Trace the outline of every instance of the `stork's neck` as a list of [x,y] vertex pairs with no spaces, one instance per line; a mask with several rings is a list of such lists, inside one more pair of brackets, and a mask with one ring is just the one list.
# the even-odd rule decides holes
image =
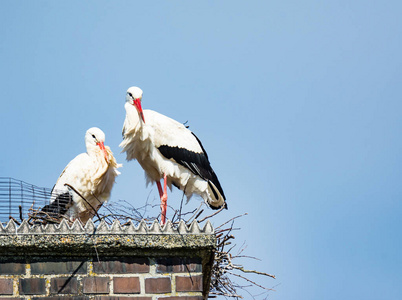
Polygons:
[[99,147],[99,146],[91,144],[87,144],[86,146],[87,150],[87,154],[92,158],[100,162],[105,161],[106,164],[106,162],[105,157],[103,152]]
[[87,146],[87,154],[91,157],[98,159],[98,157],[100,158],[102,157],[101,153],[102,155],[101,151],[98,146],[95,145],[95,146],[91,144],[88,145]]
[[131,104],[128,102],[125,103],[126,116],[128,120],[129,124],[129,127],[133,127],[134,128],[138,126],[142,127],[144,124],[141,117],[140,117],[138,112],[136,108]]
[[104,176],[108,170],[110,165],[109,166],[110,160],[110,156],[108,153],[108,157],[109,163],[105,158],[105,156],[103,152],[98,146],[94,147],[92,145],[87,149],[87,153],[91,159],[92,163],[90,170],[88,174],[97,187],[95,191],[94,189],[91,193],[98,194],[103,191],[105,187],[103,185],[109,180]]

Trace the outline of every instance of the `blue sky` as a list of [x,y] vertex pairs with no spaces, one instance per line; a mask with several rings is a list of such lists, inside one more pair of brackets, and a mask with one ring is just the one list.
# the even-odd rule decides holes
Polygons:
[[[114,188],[111,201],[123,199],[141,207],[148,198],[158,202],[156,186],[146,188],[143,172],[136,162],[126,163],[118,147],[125,115],[124,106],[126,88],[136,84],[144,90],[143,106],[187,123],[203,142],[227,197],[229,209],[213,221],[215,225],[246,211],[249,215],[238,220],[237,244],[248,244],[246,253],[262,260],[246,262],[247,267],[277,275],[277,279],[259,279],[260,283],[277,291],[269,293],[269,299],[401,299],[402,262],[401,181],[402,35],[401,2],[394,1],[190,1],[3,1],[0,16],[1,147],[0,174],[20,179],[39,186],[52,187],[63,168],[76,155],[85,151],[84,134],[92,126],[100,127],[106,134],[106,142],[124,166]],[[169,195],[169,204],[178,206],[182,195],[176,191]],[[199,199],[192,199],[187,208],[198,207]]]

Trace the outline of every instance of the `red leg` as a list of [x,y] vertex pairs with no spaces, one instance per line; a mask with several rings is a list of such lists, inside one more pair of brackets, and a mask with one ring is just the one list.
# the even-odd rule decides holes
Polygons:
[[162,188],[161,184],[158,180],[157,185],[161,201],[161,223],[162,227],[164,225],[166,221],[167,205],[167,178],[165,173],[164,176],[164,182],[163,191]]
[[163,195],[163,192],[162,187],[160,182],[158,180],[157,184],[158,190],[160,197],[161,199]]

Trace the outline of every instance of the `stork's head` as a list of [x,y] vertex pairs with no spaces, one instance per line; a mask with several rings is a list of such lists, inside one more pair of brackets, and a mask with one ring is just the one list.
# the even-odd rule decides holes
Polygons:
[[145,123],[143,112],[141,104],[143,93],[143,92],[140,88],[136,87],[131,87],[127,90],[126,97],[126,101],[132,105],[136,107],[138,113],[144,123]]
[[95,151],[96,151],[97,148],[101,150],[107,163],[109,163],[108,155],[104,145],[105,137],[105,136],[104,132],[100,129],[96,127],[91,127],[93,128],[88,129],[85,136],[85,140],[87,149],[88,152]]

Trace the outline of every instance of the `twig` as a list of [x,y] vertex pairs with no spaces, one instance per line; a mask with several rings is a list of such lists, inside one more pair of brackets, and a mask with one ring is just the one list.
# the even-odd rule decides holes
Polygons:
[[218,229],[230,222],[238,218],[249,214],[247,213],[243,213],[245,214],[239,215],[237,216],[232,218],[221,225],[215,228],[216,231]]
[[205,217],[201,220],[198,220],[198,223],[201,223],[207,219],[212,217],[216,215],[222,211],[225,207],[223,205],[219,210],[210,215]]
[[184,188],[181,200],[179,214],[179,221],[182,215],[182,207],[185,194],[185,190],[187,186],[187,184]]
[[21,225],[21,223],[14,218],[15,217],[9,216],[9,219],[14,221],[17,225]]
[[221,293],[214,292],[210,292],[209,294],[228,297],[237,298],[243,299],[243,297],[239,295],[235,294]]
[[[239,270],[245,273],[253,273],[255,274],[267,276],[275,279],[276,278],[275,275],[272,275],[267,273],[261,272],[254,270],[250,270],[244,269],[244,267],[234,265],[230,257],[228,257],[229,265],[231,268]],[[229,256],[229,253],[226,254]]]
[[[245,277],[235,273],[228,271],[226,271],[232,275],[236,276],[245,280],[253,284],[254,285],[266,290],[271,291],[276,291],[274,290],[273,289],[264,287]],[[258,273],[256,274],[266,275],[272,277],[272,275],[266,274]],[[274,275],[273,278],[275,278]]]
[[19,216],[22,223],[23,220],[22,207],[23,206],[19,205]]
[[199,213],[195,216],[194,220],[198,220],[197,219],[204,211],[204,209],[201,209]]
[[64,185],[69,187],[76,193],[91,207],[98,218],[100,219],[100,217],[96,209],[81,195],[74,187],[67,183],[64,184]]
[[187,225],[191,223],[190,221],[194,218],[195,219],[194,217],[201,208],[203,204],[202,202],[201,204],[198,209],[197,209],[195,214],[191,217],[190,218],[186,223]]

